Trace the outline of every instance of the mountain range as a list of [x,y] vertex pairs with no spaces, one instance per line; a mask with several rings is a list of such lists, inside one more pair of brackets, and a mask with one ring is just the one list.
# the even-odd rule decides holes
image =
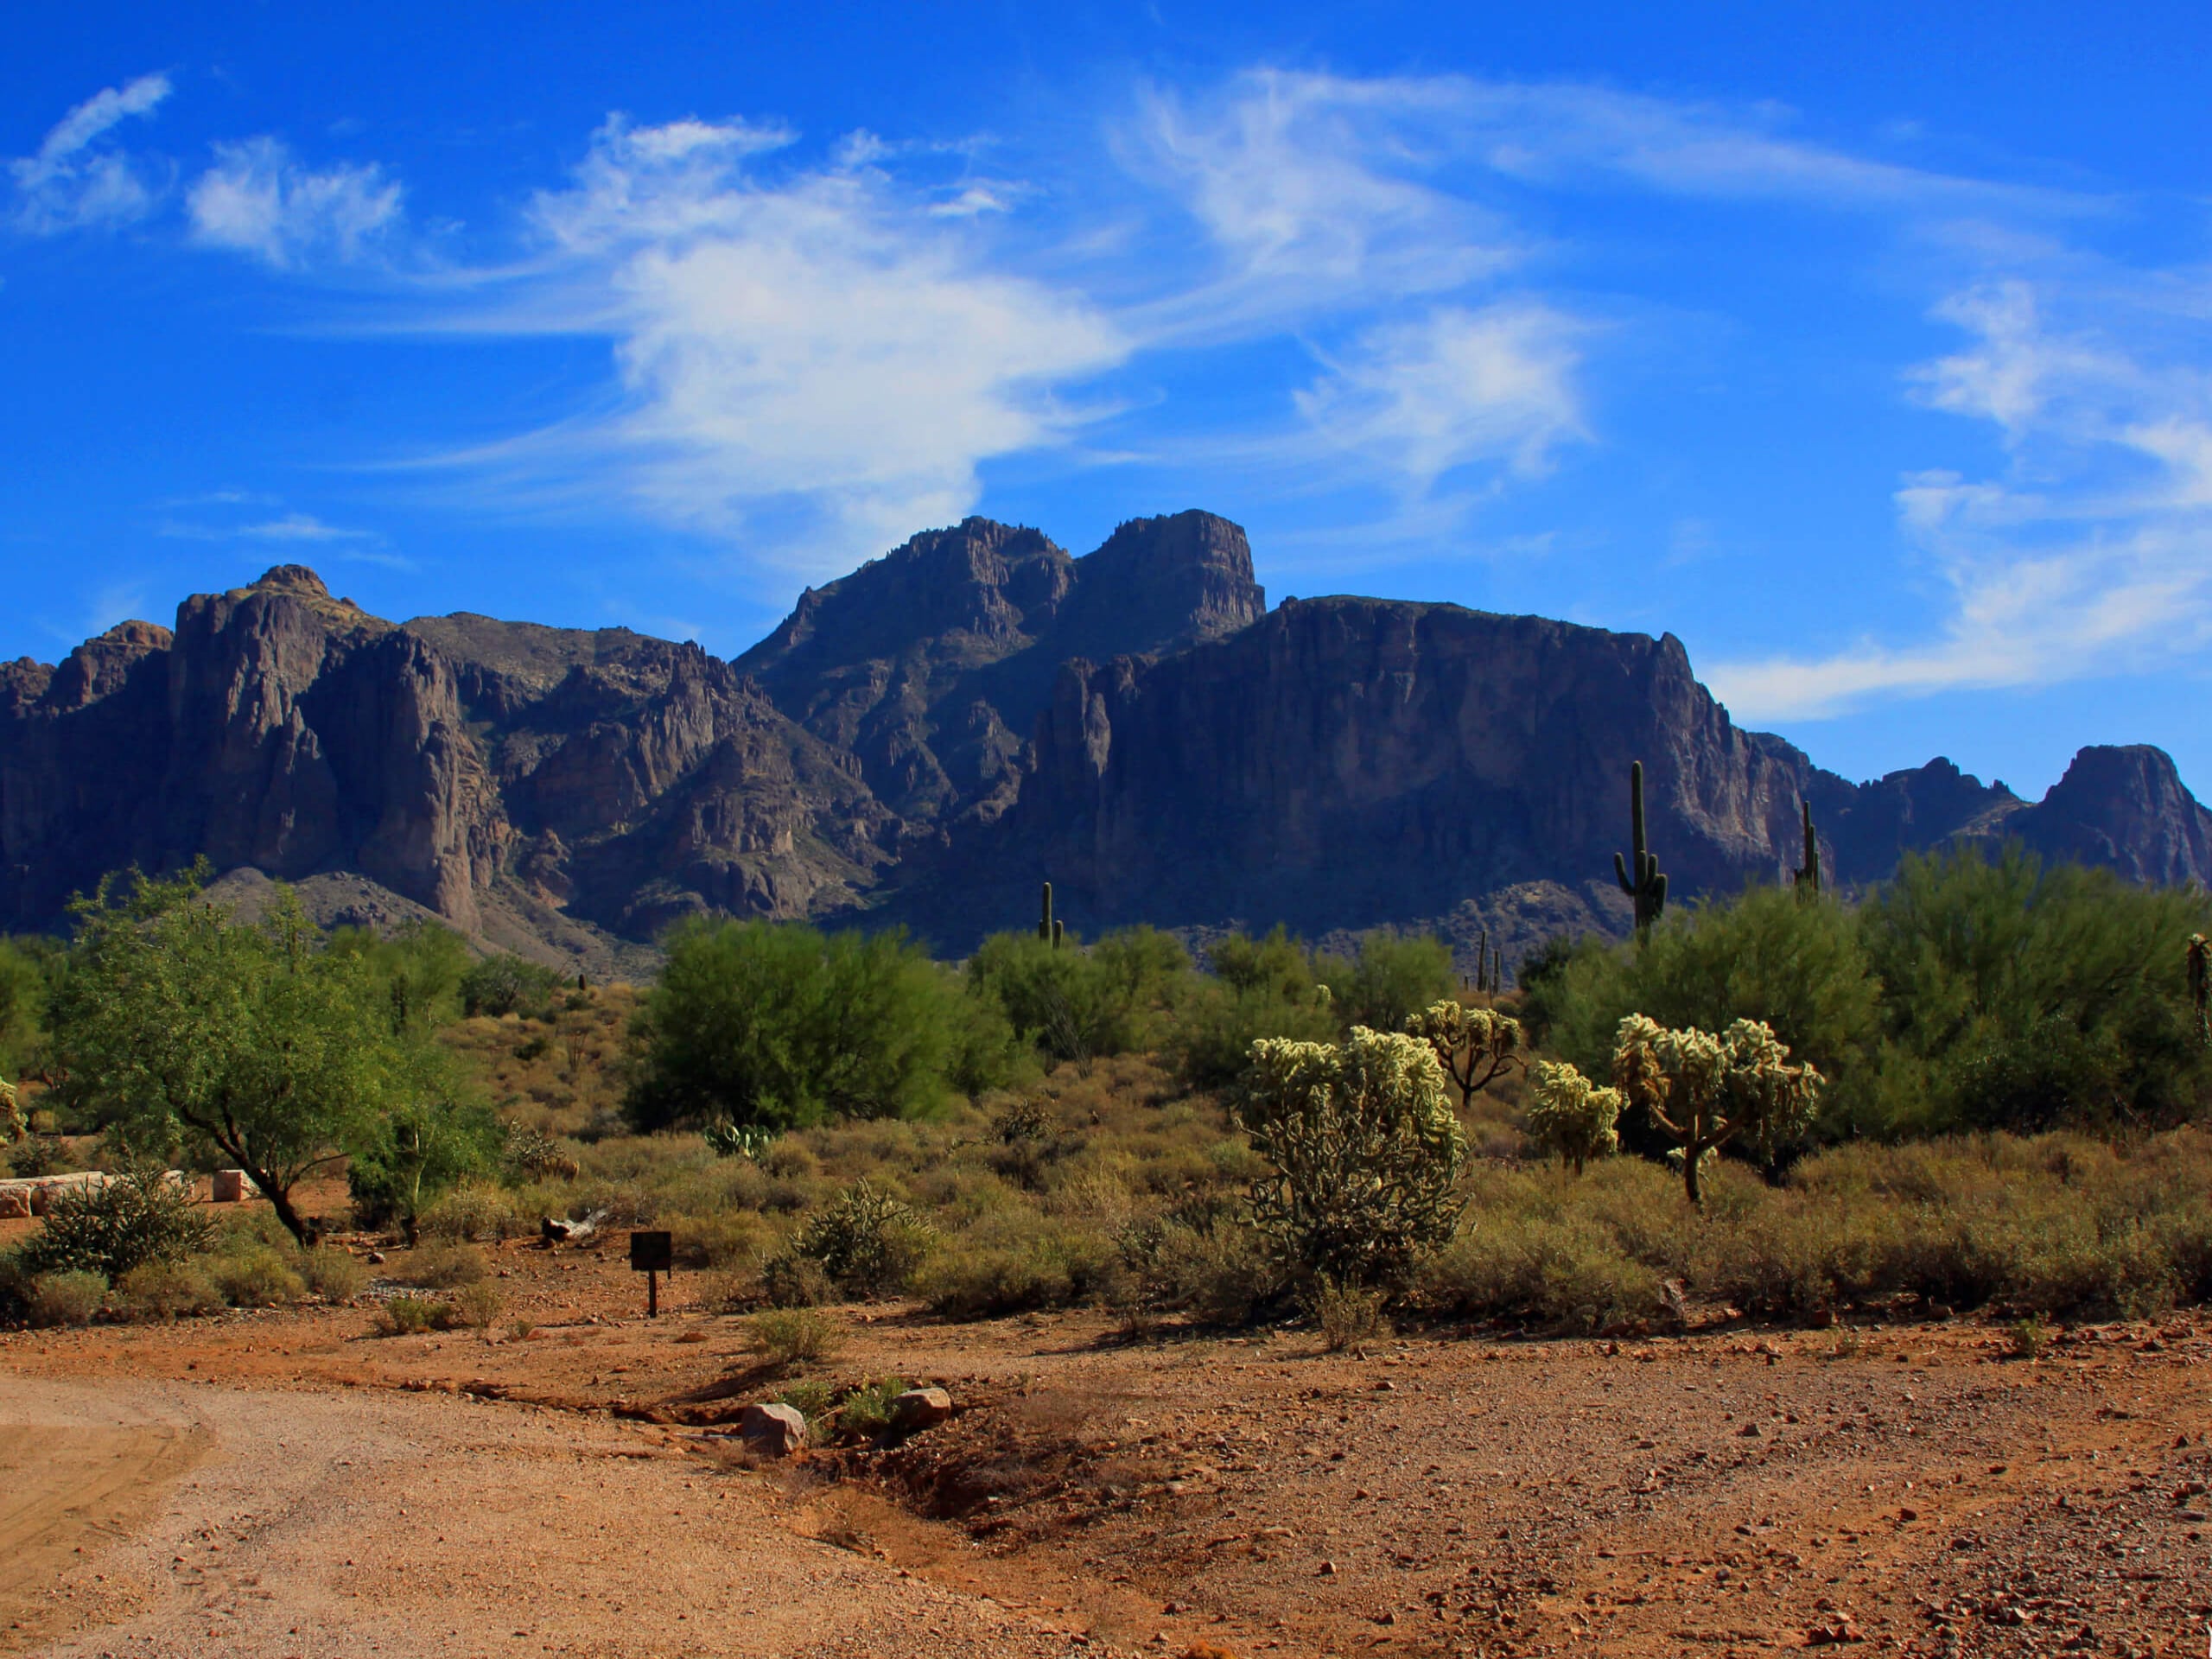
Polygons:
[[1316,938],[1380,925],[1435,929],[1464,947],[1485,932],[1514,959],[1554,932],[1628,925],[1611,855],[1627,845],[1630,762],[1643,762],[1650,839],[1676,900],[1780,879],[1802,856],[1801,803],[1810,803],[1828,879],[1847,888],[1882,880],[1905,851],[2000,836],[2157,884],[2212,879],[2212,820],[2154,747],[2092,747],[2034,804],[1943,760],[1854,785],[1776,736],[1741,729],[1696,679],[1681,641],[1440,604],[1347,596],[1266,602],[1241,528],[1197,511],[1129,522],[1079,558],[1035,531],[977,518],[925,534],[802,598],[770,636],[734,660],[626,629],[570,630],[463,613],[394,623],[368,614],[300,565],[278,566],[247,588],[187,598],[172,628],[130,620],[48,664],[0,665],[0,927],[49,928],[107,870],[213,861],[222,891],[251,909],[277,880],[296,883],[323,920],[379,925],[435,917],[488,944],[606,972],[642,967],[665,927],[697,912],[906,925],[951,956],[994,929],[1033,923],[1040,880],[1078,931],[1146,920],[1197,937],[1280,922]]

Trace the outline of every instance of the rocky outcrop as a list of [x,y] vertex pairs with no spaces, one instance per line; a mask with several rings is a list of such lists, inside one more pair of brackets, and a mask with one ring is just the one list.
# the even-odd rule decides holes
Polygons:
[[1124,523],[1098,550],[1076,559],[1037,531],[972,518],[952,530],[928,531],[842,580],[806,594],[778,630],[738,660],[789,716],[827,743],[854,754],[874,794],[901,817],[906,836],[929,835],[969,812],[988,818],[1005,806],[1059,664],[1072,657],[1156,656],[1236,632],[1265,613],[1243,531],[1225,519],[1197,511]]
[[2023,810],[2005,826],[2047,858],[2108,867],[2131,881],[2164,885],[2193,882],[2212,886],[2212,817],[2188,792],[2170,756],[2152,746],[2083,747],[2040,804]]
[[1778,879],[1800,859],[1799,801],[1811,800],[1830,880],[1847,887],[1881,880],[1905,852],[2004,836],[2148,883],[2212,880],[2212,821],[2156,748],[2087,748],[2040,804],[1938,761],[1861,785],[1832,775],[1780,738],[1740,730],[1697,681],[1681,642],[1440,605],[1344,597],[1288,602],[1267,613],[1243,532],[1223,518],[1190,512],[1127,523],[1095,552],[1074,558],[1037,531],[976,519],[925,535],[803,600],[771,637],[735,662],[624,629],[563,630],[464,613],[393,626],[332,594],[309,570],[280,566],[245,589],[186,600],[172,629],[125,622],[53,664],[0,664],[0,926],[47,926],[107,870],[214,861],[227,899],[251,912],[283,879],[329,918],[389,925],[433,915],[495,944],[618,967],[671,922],[700,912],[908,922],[940,950],[958,952],[998,925],[1026,925],[1044,877],[1078,930],[1148,920],[1192,934],[1281,922],[1318,937],[1384,923],[1433,927],[1469,943],[1482,931],[1516,957],[1556,931],[1627,926],[1611,856],[1625,844],[1629,766],[1644,762],[1651,837],[1678,900]]

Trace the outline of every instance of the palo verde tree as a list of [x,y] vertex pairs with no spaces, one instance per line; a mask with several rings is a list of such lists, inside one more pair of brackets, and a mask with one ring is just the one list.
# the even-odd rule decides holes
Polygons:
[[1522,1035],[1518,1020],[1491,1009],[1470,1008],[1453,999],[1440,1000],[1404,1022],[1407,1033],[1428,1044],[1459,1092],[1463,1110],[1471,1103],[1472,1096],[1504,1072],[1518,1057]]
[[292,894],[283,890],[260,922],[241,922],[201,895],[206,864],[178,877],[105,879],[95,893],[73,904],[76,935],[54,994],[51,1040],[66,1098],[143,1147],[197,1141],[247,1172],[296,1240],[312,1242],[291,1196],[302,1179],[354,1151],[379,1118],[437,1084],[435,1069],[411,1061],[405,1035],[395,1032],[388,984],[359,955],[327,951]]
[[1465,1156],[1465,1139],[1445,1097],[1444,1071],[1428,1044],[1408,1036],[1355,1027],[1341,1046],[1268,1038],[1256,1041],[1234,1102],[1237,1118],[1274,1172],[1255,1181],[1249,1198],[1255,1219],[1310,1294],[1324,1284],[1390,1289],[1403,1286],[1421,1258],[1450,1240],[1462,1207],[1453,1190]]
[[1700,1169],[1705,1156],[1740,1138],[1771,1147],[1790,1140],[1810,1122],[1823,1079],[1815,1067],[1787,1065],[1789,1051],[1764,1022],[1738,1019],[1718,1036],[1695,1028],[1671,1030],[1639,1014],[1621,1020],[1613,1059],[1614,1084],[1628,1105],[1640,1109],[1681,1147],[1688,1198],[1701,1208]]

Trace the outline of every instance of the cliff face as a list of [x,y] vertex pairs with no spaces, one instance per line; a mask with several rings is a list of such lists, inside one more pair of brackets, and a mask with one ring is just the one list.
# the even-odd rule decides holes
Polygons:
[[1560,929],[1626,926],[1611,855],[1626,849],[1630,765],[1644,762],[1651,838],[1679,899],[1777,879],[1802,856],[1798,801],[1812,801],[1830,879],[1848,886],[1880,880],[1906,851],[2003,835],[2147,882],[2212,881],[2212,822],[2158,749],[2087,748],[2042,803],[2031,804],[1942,760],[1859,785],[1822,771],[1786,741],[1738,728],[1696,680],[1680,642],[1446,606],[1340,597],[1265,608],[1241,530],[1195,512],[1134,521],[1080,559],[1035,532],[976,519],[926,535],[803,600],[775,632],[735,663],[623,629],[563,630],[466,614],[391,625],[332,596],[311,571],[281,566],[246,589],[187,600],[172,630],[126,622],[51,665],[0,664],[0,926],[52,925],[71,894],[125,864],[171,869],[203,853],[248,889],[265,877],[322,884],[359,917],[428,913],[489,938],[570,952],[609,938],[640,941],[696,912],[904,920],[946,950],[1030,917],[1042,878],[1080,929],[1143,920],[1197,931],[1284,922],[1314,935],[1390,922],[1503,941],[1515,956]]
[[1061,662],[1078,656],[1159,655],[1232,632],[1265,613],[1243,531],[1209,513],[1192,512],[1123,524],[1099,550],[1076,559],[1038,532],[972,518],[952,530],[926,532],[839,582],[808,593],[771,637],[737,659],[793,721],[859,760],[867,783],[912,836],[931,835],[967,813],[993,817],[1010,801],[1027,743]]

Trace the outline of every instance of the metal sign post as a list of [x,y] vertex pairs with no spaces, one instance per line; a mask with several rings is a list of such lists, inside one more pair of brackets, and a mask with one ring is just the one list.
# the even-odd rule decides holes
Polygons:
[[630,1236],[630,1265],[634,1272],[645,1272],[648,1281],[648,1318],[658,1318],[658,1275],[662,1273],[672,1273],[672,1233],[665,1230],[650,1231],[632,1231]]

